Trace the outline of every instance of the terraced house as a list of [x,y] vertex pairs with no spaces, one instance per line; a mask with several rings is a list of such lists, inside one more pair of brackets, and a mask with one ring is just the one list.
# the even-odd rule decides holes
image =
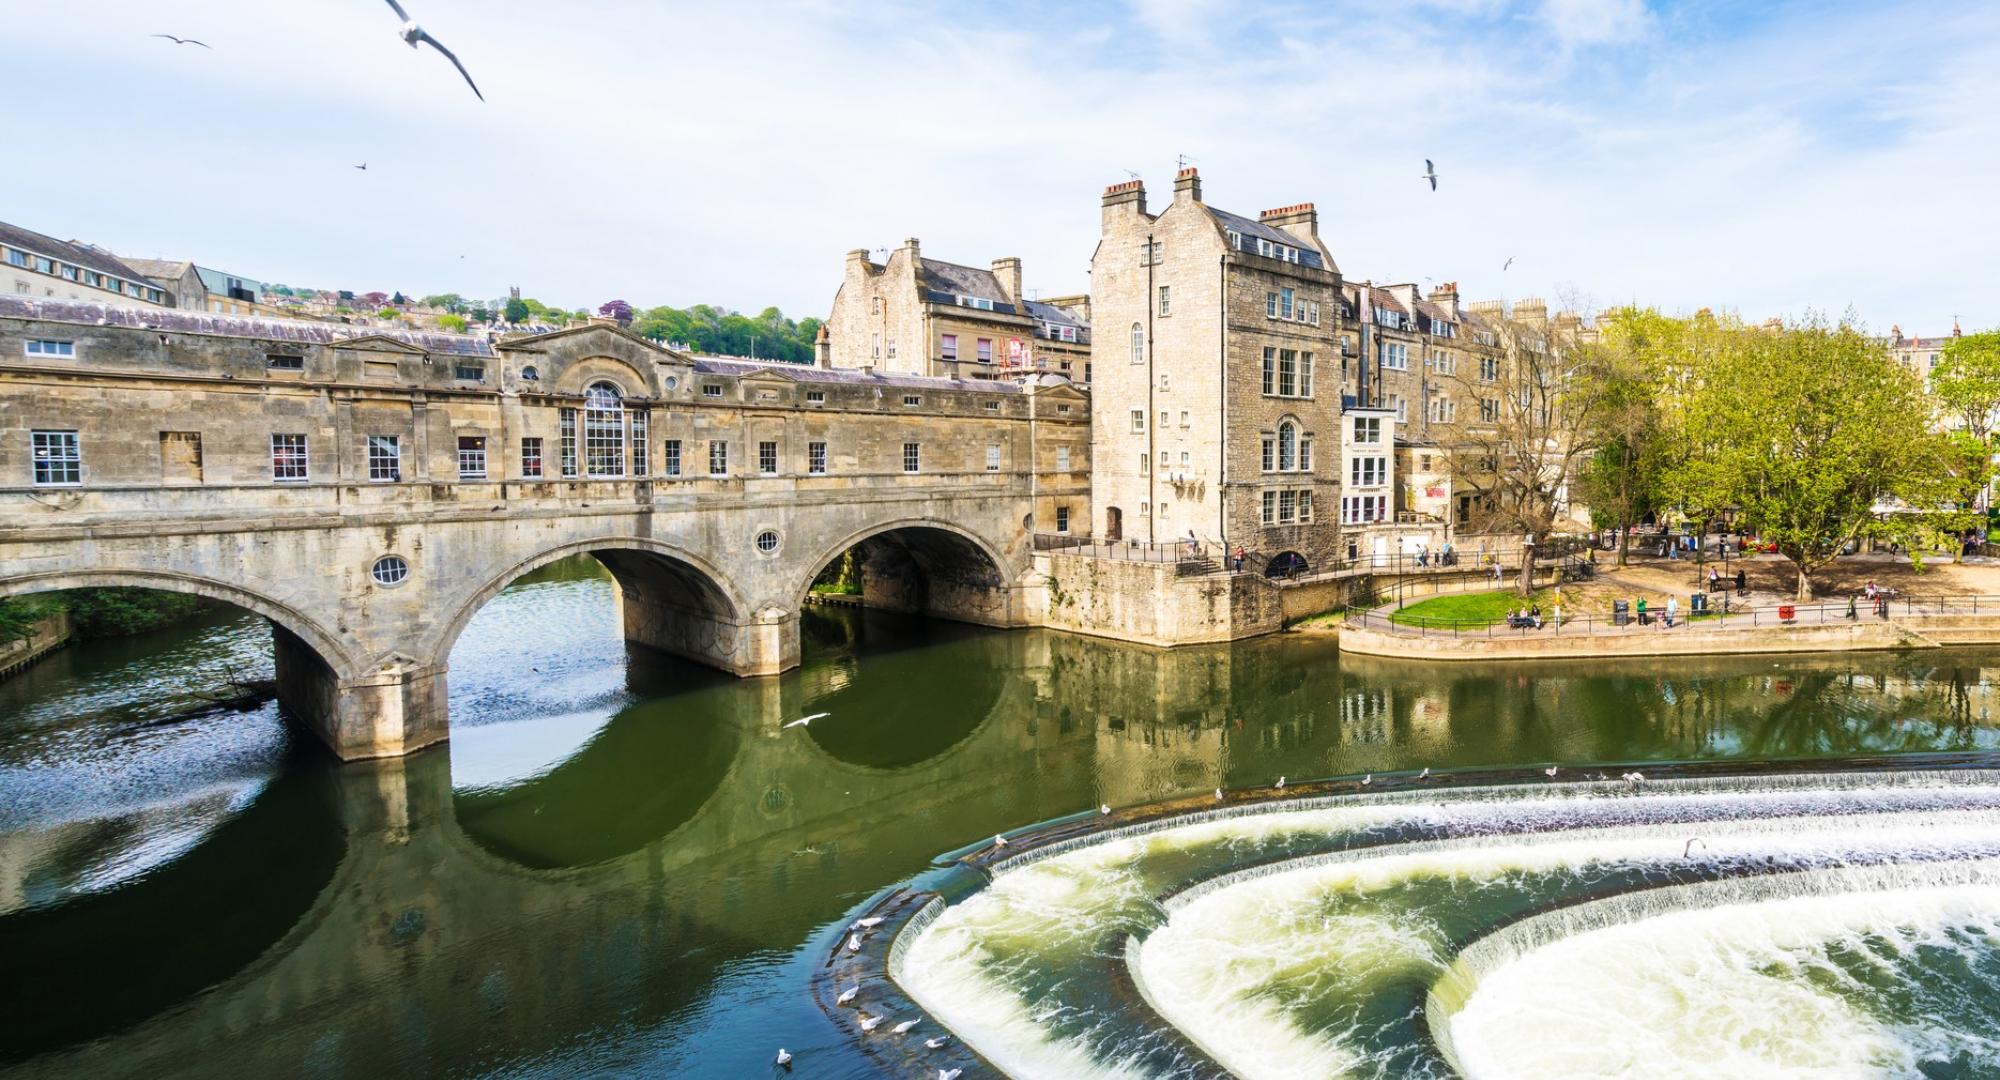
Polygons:
[[987,270],[925,257],[914,237],[876,263],[865,249],[850,250],[827,322],[826,360],[832,367],[964,379],[996,379],[1036,373],[1059,374],[1081,384],[1090,382],[1090,298],[1085,295],[1031,300],[1023,286],[1021,259],[1010,257],[994,260]]
[[123,305],[172,306],[172,298],[160,284],[110,253],[88,244],[63,241],[0,221],[0,281],[9,294],[40,299],[78,300]]

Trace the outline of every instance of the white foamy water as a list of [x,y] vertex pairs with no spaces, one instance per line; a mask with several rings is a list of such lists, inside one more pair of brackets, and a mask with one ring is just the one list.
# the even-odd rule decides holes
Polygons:
[[[1301,1020],[1338,1001],[1360,1002],[1393,980],[1430,979],[1448,959],[1449,934],[1439,920],[1456,908],[1481,904],[1481,892],[1511,881],[1516,888],[1556,889],[1587,882],[1594,869],[1683,866],[1718,861],[1743,863],[1780,856],[1788,860],[1941,857],[1966,850],[2000,851],[2000,815],[1990,811],[1941,814],[1891,814],[1856,819],[1796,818],[1708,824],[1696,845],[1683,823],[1470,841],[1448,841],[1321,857],[1230,875],[1193,890],[1137,952],[1138,974],[1152,1006],[1224,1066],[1245,1078],[1390,1074],[1400,1065],[1371,1058],[1367,1035],[1350,1022],[1319,1029]],[[1418,882],[1428,883],[1429,906],[1413,909],[1373,897]]]
[[[1747,870],[1946,856],[2000,846],[2000,789],[1988,775],[1934,773],[1651,783],[1636,791],[1613,785],[1475,789],[1306,800],[1278,807],[1236,808],[1183,824],[1155,824],[1066,844],[1008,865],[989,885],[900,942],[892,968],[898,983],[934,1016],[1008,1074],[1020,1078],[1208,1075],[1213,1070],[1180,1050],[1190,1043],[1242,1076],[1411,1075],[1412,1061],[1443,1071],[1429,1051],[1404,1045],[1396,1058],[1365,1042],[1390,1028],[1420,1033],[1423,989],[1452,958],[1432,907],[1477,921],[1489,899],[1519,904],[1523,889],[1552,899],[1581,890],[1616,865],[1656,883],[1685,858]],[[1420,1003],[1368,1014],[1383,985],[1397,984]],[[1126,965],[1146,1001],[1121,990]],[[1381,846],[1342,851],[1362,839]],[[1186,887],[1163,906],[1155,897]]]
[[1937,982],[1931,965],[1977,969],[2000,944],[2000,884],[1987,881],[1793,897],[1676,911],[1575,934],[1531,950],[1482,974],[1470,998],[1448,1023],[1460,1067],[1474,1080],[1560,1076],[1840,1078],[1915,1076],[1925,1060],[1971,1061],[1971,1069],[1951,1075],[1989,1075],[2000,1064],[1993,1002],[1918,1007],[1899,1017],[1895,1002],[1911,982]]

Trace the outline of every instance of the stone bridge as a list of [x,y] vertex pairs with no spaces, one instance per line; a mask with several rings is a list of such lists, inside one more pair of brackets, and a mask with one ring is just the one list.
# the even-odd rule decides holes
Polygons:
[[346,759],[399,755],[447,737],[446,668],[454,641],[478,607],[525,572],[579,552],[596,556],[616,578],[628,638],[744,676],[774,674],[799,663],[799,611],[817,574],[849,550],[857,552],[866,603],[1004,628],[1036,622],[1030,537],[1037,521],[1086,520],[1089,417],[1087,397],[1060,378],[1026,383],[925,378],[685,356],[603,323],[487,343],[454,335],[364,331],[342,326],[0,297],[0,596],[86,586],[137,586],[194,593],[260,613],[273,623],[280,699]]

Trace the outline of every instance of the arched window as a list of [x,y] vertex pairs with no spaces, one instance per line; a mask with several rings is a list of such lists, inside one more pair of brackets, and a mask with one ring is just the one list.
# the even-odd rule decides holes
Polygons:
[[622,399],[616,387],[606,381],[590,384],[585,393],[584,436],[586,475],[592,477],[621,477],[625,475],[625,429]]
[[1145,341],[1143,325],[1135,321],[1131,328],[1131,362],[1137,365],[1145,362]]
[[1279,471],[1295,471],[1298,467],[1298,438],[1296,425],[1289,421],[1284,421],[1278,427]]

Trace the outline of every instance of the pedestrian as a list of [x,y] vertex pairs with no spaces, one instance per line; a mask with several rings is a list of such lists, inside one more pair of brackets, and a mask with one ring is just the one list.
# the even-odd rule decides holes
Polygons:
[[1851,595],[1847,606],[1846,617],[1851,621],[1856,620],[1857,616],[1856,598]]
[[1719,586],[1720,578],[1719,572],[1714,567],[1710,567],[1708,574],[1708,583],[1709,591],[1713,592],[1718,590]]
[[1739,595],[1744,595],[1747,591],[1747,580],[1745,572],[1740,569],[1735,572],[1735,587]]
[[1503,567],[1496,561],[1493,565],[1493,578],[1496,586],[1501,584],[1503,580]]
[[1670,628],[1674,625],[1677,609],[1677,598],[1670,596],[1667,601],[1665,625]]
[[1243,565],[1246,553],[1243,547],[1239,545],[1235,550],[1233,558],[1233,570],[1239,572],[1243,569]]

